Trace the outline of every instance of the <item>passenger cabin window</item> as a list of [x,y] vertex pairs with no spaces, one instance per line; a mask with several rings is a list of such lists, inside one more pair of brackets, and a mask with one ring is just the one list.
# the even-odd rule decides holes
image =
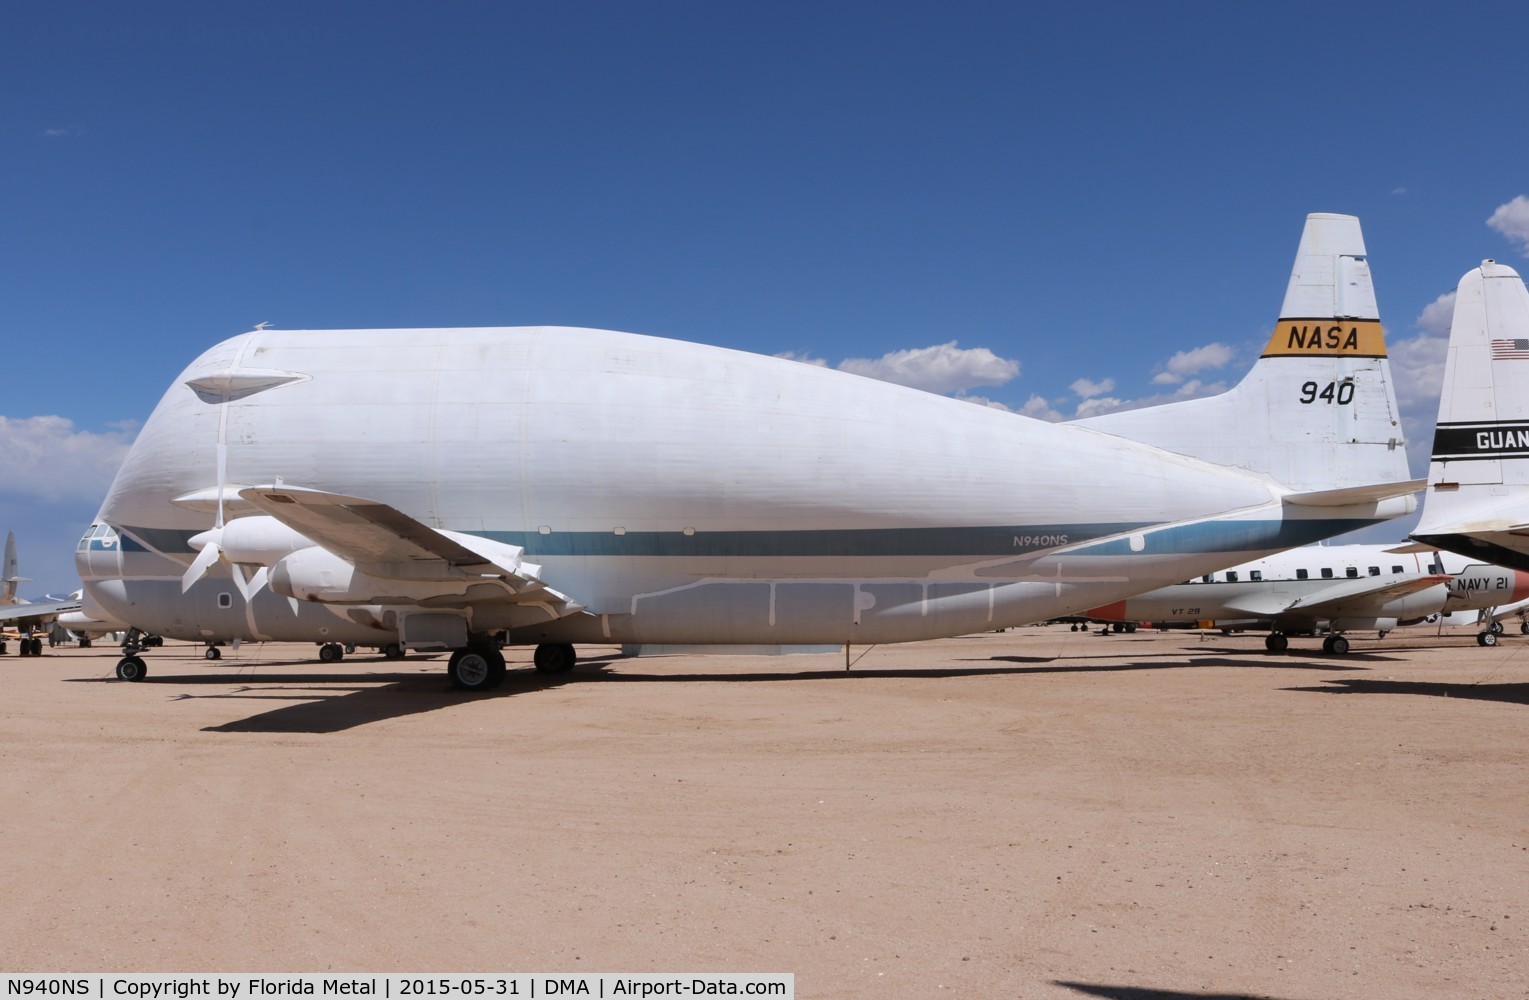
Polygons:
[[1370,566],[1369,569],[1369,576],[1377,576],[1381,575],[1381,569],[1377,566]]
[[1300,580],[1304,580],[1308,579],[1308,569],[1301,568],[1296,570],[1296,579]]
[[1227,582],[1237,582],[1238,578],[1237,572],[1233,571],[1227,571],[1226,576]]
[[1209,583],[1213,582],[1213,574],[1207,574],[1202,577],[1202,582]]
[[1346,567],[1345,574],[1347,578],[1357,578],[1359,574],[1357,567]]
[[1404,572],[1403,566],[1399,565],[1393,565],[1391,571],[1394,574],[1400,574]]
[[1254,582],[1261,582],[1263,578],[1262,572],[1258,570],[1254,570],[1249,573],[1250,580]]
[[1332,568],[1328,567],[1321,568],[1321,575],[1323,579],[1331,579],[1334,575]]

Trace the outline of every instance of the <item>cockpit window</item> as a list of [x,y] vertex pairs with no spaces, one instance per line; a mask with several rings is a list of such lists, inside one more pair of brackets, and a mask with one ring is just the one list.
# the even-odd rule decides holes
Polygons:
[[92,525],[77,545],[77,551],[86,551],[94,549],[115,549],[118,539],[118,534],[112,526],[106,523],[97,523]]

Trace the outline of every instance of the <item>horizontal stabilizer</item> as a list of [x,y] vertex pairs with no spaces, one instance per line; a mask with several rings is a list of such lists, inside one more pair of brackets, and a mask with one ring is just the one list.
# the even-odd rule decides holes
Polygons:
[[1383,550],[1388,554],[1421,554],[1437,552],[1438,548],[1435,546],[1413,542],[1400,545]]
[[1287,494],[1282,498],[1284,503],[1298,506],[1321,507],[1341,507],[1373,503],[1414,494],[1425,488],[1427,481],[1422,479],[1372,485]]

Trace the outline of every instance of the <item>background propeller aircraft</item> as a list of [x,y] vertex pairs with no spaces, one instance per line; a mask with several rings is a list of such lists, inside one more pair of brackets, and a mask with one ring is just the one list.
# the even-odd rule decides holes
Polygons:
[[[1089,619],[1102,622],[1165,625],[1201,622],[1232,630],[1269,630],[1265,647],[1276,653],[1287,649],[1289,635],[1324,633],[1323,651],[1342,655],[1350,649],[1343,632],[1371,628],[1383,634],[1399,625],[1414,624],[1434,616],[1472,610],[1487,611],[1529,598],[1529,573],[1474,562],[1456,554],[1424,551],[1416,546],[1357,545],[1307,546],[1280,553],[1088,611]],[[1477,637],[1483,645],[1495,645],[1497,632],[1488,629]]]
[[[0,627],[15,630],[20,656],[41,656],[43,641],[39,635],[61,615],[81,609],[81,594],[77,593],[65,599],[30,602],[18,597],[19,584],[28,581],[18,575],[18,562],[14,532],[8,532],[4,551],[3,576],[0,580]],[[0,655],[6,654],[11,636],[0,631]]]
[[[459,688],[491,689],[505,674],[500,643],[535,644],[538,670],[569,670],[577,642],[672,644],[865,644],[914,640],[1047,620],[1409,512],[1414,501],[1359,220],[1346,216],[1308,216],[1279,321],[1263,355],[1238,387],[1218,397],[1064,426],[793,361],[626,333],[571,328],[253,331],[212,346],[174,381],[140,432],[78,554],[87,614],[167,636],[210,642],[273,639],[323,642],[331,659],[345,643],[452,651],[447,673]],[[118,663],[119,677],[142,679],[147,663],[132,651]]]

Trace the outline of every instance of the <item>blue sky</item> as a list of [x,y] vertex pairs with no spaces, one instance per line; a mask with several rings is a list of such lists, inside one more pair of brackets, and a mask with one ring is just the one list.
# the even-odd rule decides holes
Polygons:
[[89,522],[126,444],[178,370],[209,345],[263,321],[290,328],[559,324],[609,327],[822,361],[1055,418],[1234,383],[1265,341],[1277,313],[1305,213],[1349,212],[1362,218],[1418,476],[1423,474],[1444,349],[1436,302],[1483,256],[1524,267],[1529,208],[1520,59],[1529,8],[1508,5],[1225,3],[1038,5],[959,3],[163,3],[141,3],[12,3],[0,15],[0,303],[5,355],[0,421],[0,528],[12,528],[36,591],[73,589],[72,542]]

